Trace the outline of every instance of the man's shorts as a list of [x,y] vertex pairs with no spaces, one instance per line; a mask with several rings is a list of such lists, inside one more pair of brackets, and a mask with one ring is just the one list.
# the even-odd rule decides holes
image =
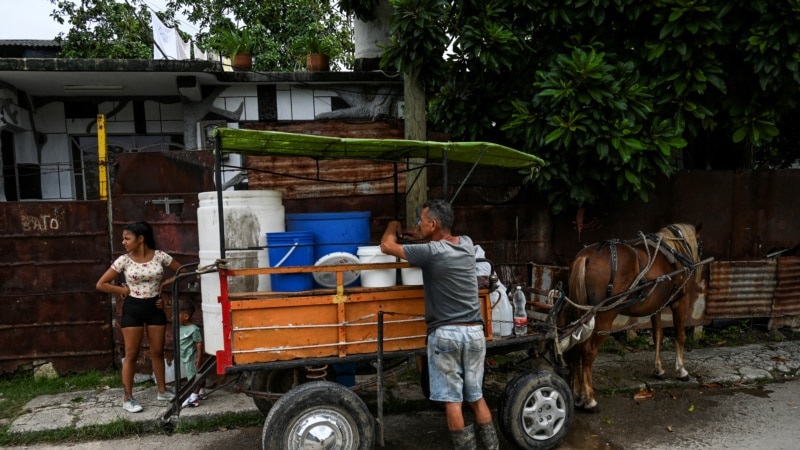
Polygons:
[[167,325],[167,318],[163,309],[156,307],[156,301],[160,298],[158,297],[143,299],[128,296],[124,301],[121,320],[120,324],[121,328],[130,327],[140,327],[146,325]]
[[486,351],[484,332],[482,325],[467,326],[459,325],[445,325],[437,328],[429,335],[427,349],[429,374],[430,400],[444,402],[473,402],[482,398],[482,387],[484,372],[484,363]]

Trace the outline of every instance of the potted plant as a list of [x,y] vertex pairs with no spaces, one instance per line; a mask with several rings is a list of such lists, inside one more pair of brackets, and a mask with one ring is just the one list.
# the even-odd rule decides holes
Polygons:
[[295,43],[294,50],[297,55],[305,59],[307,71],[326,71],[330,70],[330,59],[336,57],[338,53],[335,40],[331,37],[315,30],[303,37]]
[[210,46],[221,54],[230,57],[232,66],[235,71],[248,71],[252,69],[252,52],[257,40],[256,35],[251,29],[247,28],[238,29],[232,28],[223,28],[212,35],[210,39]]

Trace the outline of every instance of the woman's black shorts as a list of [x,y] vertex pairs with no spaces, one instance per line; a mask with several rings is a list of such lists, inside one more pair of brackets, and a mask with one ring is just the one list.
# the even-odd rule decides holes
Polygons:
[[144,299],[132,297],[129,296],[124,300],[120,327],[139,327],[145,325],[167,325],[167,318],[163,309],[156,307],[156,301],[161,297],[155,297]]

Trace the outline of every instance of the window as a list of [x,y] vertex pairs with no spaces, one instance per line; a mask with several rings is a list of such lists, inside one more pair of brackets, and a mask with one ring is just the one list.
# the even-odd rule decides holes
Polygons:
[[2,184],[5,200],[10,201],[15,201],[31,199],[42,199],[42,194],[40,165],[31,163],[17,164],[16,152],[14,134],[6,129],[0,132],[0,150],[2,153]]

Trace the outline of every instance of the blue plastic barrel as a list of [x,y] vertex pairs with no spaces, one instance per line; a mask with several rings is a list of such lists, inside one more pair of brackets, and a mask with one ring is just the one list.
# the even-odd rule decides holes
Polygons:
[[[286,214],[286,230],[290,232],[308,231],[314,233],[314,262],[326,255],[337,252],[345,252],[356,255],[359,246],[369,245],[370,237],[370,219],[371,213],[367,211],[349,212],[307,213]],[[360,281],[356,280],[351,286],[360,286]]]
[[[270,267],[310,266],[314,264],[314,234],[307,231],[283,232],[266,233],[266,243]],[[314,281],[311,273],[294,273],[290,274],[270,274],[271,288],[273,292],[295,292],[313,289]]]
[[357,211],[355,212],[311,213],[286,214],[286,230],[291,232],[302,231],[313,232],[315,241],[314,256],[315,261],[328,254],[336,252],[346,252],[356,255],[359,246],[369,245],[370,235],[370,212]]

